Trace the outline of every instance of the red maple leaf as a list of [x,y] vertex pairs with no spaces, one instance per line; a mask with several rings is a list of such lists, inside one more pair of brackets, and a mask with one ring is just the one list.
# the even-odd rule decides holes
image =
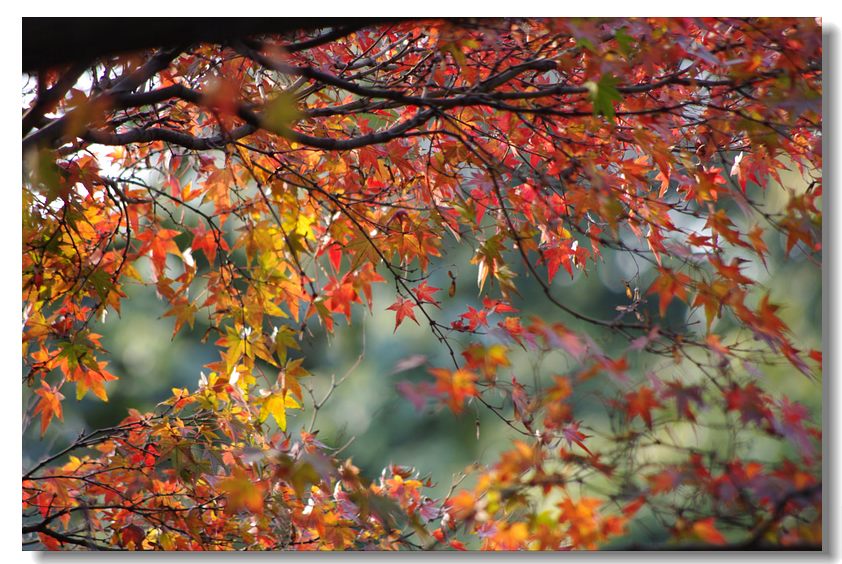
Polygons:
[[350,321],[351,315],[351,304],[354,302],[361,302],[353,283],[346,274],[341,280],[332,279],[330,283],[325,286],[324,293],[328,297],[326,301],[327,306],[331,311],[344,313],[347,319]]
[[461,315],[459,319],[465,319],[468,323],[468,330],[473,331],[480,327],[488,326],[488,320],[487,318],[488,312],[484,310],[478,310],[468,305],[468,312]]
[[543,254],[547,264],[548,274],[548,279],[551,284],[560,266],[564,266],[565,270],[573,277],[573,266],[572,259],[575,254],[571,240],[563,240],[556,246],[544,249]]
[[395,332],[405,318],[409,317],[418,324],[417,320],[414,313],[414,308],[417,305],[411,300],[403,298],[399,298],[396,302],[387,308],[388,310],[392,310],[396,312],[396,317]]
[[499,300],[495,300],[488,297],[483,297],[483,307],[493,313],[497,313],[516,312],[517,310],[513,307],[507,303]]
[[627,406],[626,411],[628,420],[630,420],[637,416],[641,417],[648,427],[652,429],[652,419],[651,410],[662,405],[657,399],[652,389],[648,387],[642,387],[635,392],[631,392],[625,395]]
[[430,303],[437,307],[440,307],[440,303],[432,297],[434,293],[440,290],[440,288],[429,286],[426,280],[413,289],[413,291],[420,303]]

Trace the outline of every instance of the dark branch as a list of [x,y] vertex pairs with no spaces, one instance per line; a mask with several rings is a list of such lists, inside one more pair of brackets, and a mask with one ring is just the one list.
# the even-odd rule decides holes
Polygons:
[[237,38],[270,33],[281,34],[325,28],[337,28],[319,37],[290,45],[291,50],[304,50],[344,35],[362,27],[395,20],[394,18],[347,18],[326,17],[322,18],[68,18],[23,18],[23,71],[27,72],[114,54],[158,47],[168,47],[183,43],[226,43]]

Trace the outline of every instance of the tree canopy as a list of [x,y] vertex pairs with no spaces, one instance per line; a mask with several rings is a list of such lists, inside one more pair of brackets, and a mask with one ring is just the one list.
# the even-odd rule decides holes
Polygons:
[[[289,550],[403,549],[822,548],[821,345],[785,322],[785,311],[815,297],[769,289],[789,261],[817,277],[822,264],[822,23],[804,18],[413,20],[409,21],[215,26],[202,36],[130,38],[120,45],[63,53],[24,51],[22,265],[24,425],[45,436],[86,396],[102,401],[123,382],[101,340],[104,325],[117,322],[131,287],[150,288],[166,306],[164,330],[183,334],[201,319],[219,357],[194,366],[196,387],[176,387],[151,411],[133,409],[109,426],[83,432],[22,472],[23,544],[48,549]],[[397,400],[472,420],[486,414],[511,437],[497,455],[466,469],[444,496],[432,497],[430,488],[452,477],[426,475],[383,454],[383,473],[369,476],[318,433],[318,417],[343,390],[339,379],[317,394],[302,345],[318,331],[337,334],[369,316],[392,316],[395,342],[411,323],[423,326],[440,346],[440,357],[410,356],[390,376]],[[621,289],[619,302],[582,305],[565,290],[571,280]],[[626,264],[627,277],[608,279],[607,263]],[[375,307],[375,287],[390,288],[389,305]],[[541,301],[540,314],[524,312],[529,300]]]

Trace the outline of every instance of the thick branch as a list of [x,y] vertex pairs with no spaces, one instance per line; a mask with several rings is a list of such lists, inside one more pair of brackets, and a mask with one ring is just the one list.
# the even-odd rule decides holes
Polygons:
[[36,126],[46,113],[51,112],[57,104],[75,84],[79,78],[89,66],[89,62],[85,61],[71,66],[52,87],[45,92],[39,94],[35,103],[24,115],[22,119],[22,135],[26,135],[30,130]]
[[220,134],[208,137],[199,137],[166,128],[133,129],[122,133],[116,133],[100,130],[88,130],[83,137],[88,142],[106,145],[126,145],[134,143],[161,141],[198,151],[216,149],[220,149],[230,142],[242,138],[255,132],[256,128],[251,125],[247,124],[236,128],[226,134]]
[[[89,101],[93,104],[100,99],[133,91],[137,87],[168,66],[170,62],[180,54],[184,47],[162,50],[154,55],[145,63],[135,70],[119,78],[111,89]],[[24,153],[30,148],[45,144],[53,144],[65,137],[67,126],[81,109],[77,109],[68,112],[62,117],[51,122],[44,127],[24,138],[23,143]]]
[[281,34],[325,28],[337,28],[320,37],[289,45],[291,50],[300,51],[339,37],[362,27],[395,20],[395,18],[374,18],[354,19],[330,17],[318,18],[145,18],[141,20],[134,18],[23,18],[23,70],[27,72],[118,53],[188,43],[225,43],[240,37],[272,33]]

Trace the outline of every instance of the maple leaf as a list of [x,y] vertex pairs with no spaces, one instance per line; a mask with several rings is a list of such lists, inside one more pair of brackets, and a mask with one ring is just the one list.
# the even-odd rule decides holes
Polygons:
[[226,510],[231,513],[236,513],[241,510],[246,510],[253,513],[262,514],[264,509],[264,498],[266,487],[262,482],[254,480],[250,477],[240,467],[235,467],[231,475],[219,482],[218,489],[225,494]]
[[476,374],[468,370],[460,369],[453,371],[442,368],[430,368],[429,372],[434,375],[436,379],[435,390],[444,395],[447,403],[451,408],[454,413],[461,413],[465,400],[478,394],[475,385],[477,378]]
[[739,411],[741,422],[746,423],[754,422],[758,424],[762,424],[771,420],[772,415],[769,406],[769,400],[767,395],[758,387],[754,383],[750,383],[743,388],[735,384],[725,392],[725,398],[728,410]]
[[302,406],[290,395],[286,394],[282,391],[270,392],[269,394],[262,398],[260,409],[259,420],[262,424],[268,417],[271,414],[281,431],[286,431],[286,409],[298,409]]
[[226,352],[224,353],[225,365],[224,372],[230,372],[239,363],[243,356],[253,354],[248,346],[251,330],[244,327],[239,328],[228,326],[226,329],[226,335],[217,340],[216,344],[225,348]]
[[324,294],[328,297],[326,303],[329,309],[334,312],[342,312],[350,322],[351,316],[351,304],[355,302],[360,303],[361,301],[354,286],[354,283],[347,274],[341,280],[332,279],[330,283],[324,288]]
[[590,98],[593,104],[593,111],[594,115],[603,115],[613,120],[615,114],[615,102],[622,102],[622,97],[616,86],[618,82],[616,78],[609,74],[603,74],[598,81],[587,81],[584,86],[588,89]]
[[41,426],[40,430],[42,437],[54,416],[63,420],[61,401],[65,398],[56,387],[49,386],[45,381],[41,381],[41,388],[34,391],[41,398],[35,408],[34,415],[41,414]]
[[576,250],[575,241],[567,240],[560,241],[557,245],[544,249],[542,252],[547,264],[549,282],[552,282],[560,266],[563,266],[570,276],[573,277],[573,259]]
[[653,425],[651,411],[655,408],[661,407],[661,403],[656,397],[654,392],[650,387],[643,386],[636,391],[625,394],[626,406],[626,415],[629,420],[639,416],[646,424],[651,429]]
[[578,445],[589,454],[593,454],[584,443],[584,439],[590,437],[579,430],[580,422],[573,422],[561,429],[562,437],[571,447],[574,443]]
[[560,511],[559,520],[563,523],[568,523],[570,528],[568,534],[574,544],[589,547],[594,547],[597,540],[601,539],[600,528],[600,518],[598,508],[602,505],[602,501],[593,497],[583,497],[575,501],[568,497],[558,504]]
[[488,312],[484,310],[478,310],[468,305],[468,311],[460,316],[460,319],[465,319],[468,323],[468,330],[474,331],[480,327],[488,327]]
[[106,362],[100,362],[97,369],[92,369],[88,367],[77,366],[69,380],[76,382],[76,394],[77,400],[82,399],[89,389],[102,401],[107,402],[108,399],[104,384],[108,381],[114,381],[118,378],[105,370]]
[[149,252],[151,256],[151,260],[155,269],[159,276],[163,273],[166,265],[166,258],[167,254],[173,254],[177,256],[182,256],[174,239],[181,232],[171,229],[159,229],[155,230],[146,230],[136,235],[137,239],[143,242],[138,254]]
[[140,550],[142,547],[142,543],[146,536],[146,531],[136,525],[131,524],[121,529],[119,533],[120,544],[130,550]]
[[747,234],[748,239],[754,251],[761,260],[764,266],[768,268],[766,261],[766,255],[768,252],[768,247],[763,238],[764,232],[763,228],[756,224]]
[[659,276],[653,283],[647,293],[651,294],[655,293],[659,294],[659,311],[662,318],[666,315],[667,306],[675,297],[686,301],[687,297],[687,289],[690,285],[692,281],[688,275],[665,268],[659,269]]
[[694,534],[698,536],[702,540],[708,543],[716,545],[723,545],[727,542],[723,534],[715,527],[715,518],[711,517],[694,522],[691,528]]
[[268,103],[263,118],[264,125],[270,130],[277,132],[289,132],[291,125],[300,115],[296,105],[296,98],[283,91]]
[[342,256],[342,250],[339,244],[333,243],[327,247],[327,251],[329,260],[332,266],[337,273],[340,269]]
[[440,288],[433,287],[428,285],[427,281],[424,281],[412,290],[420,303],[430,303],[440,308],[440,303],[433,298],[434,293],[440,290]]
[[405,318],[408,317],[420,325],[415,317],[414,310],[417,304],[409,299],[399,298],[396,302],[385,309],[391,310],[396,312],[396,320],[394,332],[395,332]]
[[176,317],[173,332],[173,338],[176,335],[185,323],[192,329],[194,325],[195,314],[198,311],[196,305],[184,299],[182,299],[175,303],[171,309],[164,313],[163,317],[167,317],[172,316]]
[[483,308],[493,313],[498,313],[496,314],[504,313],[517,312],[517,310],[508,303],[503,301],[499,300],[492,299],[486,296],[482,299]]
[[726,182],[722,175],[722,169],[718,167],[708,167],[702,166],[694,172],[695,182],[686,187],[687,194],[686,197],[688,200],[693,199],[700,204],[717,201],[720,193],[725,190],[724,186]]
[[480,369],[488,381],[494,381],[498,368],[512,365],[508,357],[508,349],[501,344],[496,344],[486,347],[478,343],[472,343],[461,353],[467,362],[467,367],[472,370]]
[[283,367],[279,372],[278,377],[278,383],[282,391],[289,390],[300,401],[304,400],[299,379],[310,376],[310,372],[302,366],[304,358],[298,358],[285,363]]
[[704,403],[702,395],[703,388],[697,385],[693,386],[685,386],[681,381],[675,381],[666,383],[667,387],[662,396],[669,398],[675,398],[677,410],[680,416],[685,417],[691,421],[696,421],[695,415],[689,403],[694,402],[698,406],[702,406]]
[[207,229],[204,223],[200,222],[192,231],[194,237],[191,244],[191,248],[202,251],[207,259],[212,264],[216,260],[217,250],[220,247],[227,252],[228,245],[224,238],[220,235],[217,243],[217,234],[212,230]]

